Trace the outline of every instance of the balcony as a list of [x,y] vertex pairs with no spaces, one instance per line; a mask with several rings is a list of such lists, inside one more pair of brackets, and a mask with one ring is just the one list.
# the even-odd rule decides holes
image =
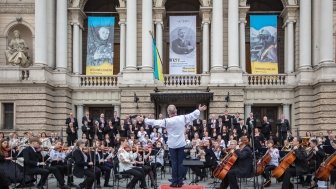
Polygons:
[[166,74],[168,75],[164,75],[164,82],[163,82],[165,86],[200,86],[201,84],[201,80],[202,76],[201,74],[191,75],[170,75]]
[[258,74],[260,75],[252,74],[243,74],[244,80],[248,87],[249,86],[283,86],[287,85],[288,81],[288,77],[287,74],[278,74],[274,75]]
[[118,76],[91,76],[81,75],[80,78],[80,87],[96,87],[100,88],[111,87],[117,87],[118,85]]

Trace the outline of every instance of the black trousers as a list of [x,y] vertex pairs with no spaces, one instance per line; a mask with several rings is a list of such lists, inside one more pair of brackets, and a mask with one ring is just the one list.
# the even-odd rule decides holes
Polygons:
[[26,172],[26,174],[31,175],[41,175],[41,178],[37,186],[41,186],[45,185],[46,182],[49,174],[49,170],[45,168],[38,168],[40,167],[34,168],[26,168],[25,166]]
[[127,184],[127,187],[133,189],[138,181],[141,181],[141,183],[140,187],[143,188],[147,187],[146,184],[145,178],[145,174],[144,170],[140,167],[132,167],[134,168],[124,171],[123,173],[129,174],[133,176],[132,180]]
[[[66,164],[62,162],[52,162],[51,165],[51,167],[55,167],[60,172],[61,176],[63,179],[64,181],[64,176],[67,175],[68,177],[67,181],[68,183],[69,184],[73,182],[72,179],[71,171],[72,169],[72,165],[70,164]],[[55,174],[56,180],[57,178]],[[60,183],[61,185],[61,182]]]
[[266,180],[269,180],[271,177],[271,171],[277,167],[274,165],[266,165],[264,172],[262,175]]
[[222,182],[220,186],[220,189],[226,189],[229,185],[230,187],[230,189],[239,189],[238,183],[237,180],[237,174],[238,170],[234,169],[233,169],[229,170],[229,171],[226,176]]
[[59,182],[60,186],[64,186],[65,185],[64,176],[64,175],[61,170],[62,170],[61,167],[57,166],[49,166],[51,167],[46,167],[46,169],[48,169],[50,173],[52,173],[55,177],[58,182]]
[[[105,166],[107,165],[102,164],[102,165],[97,166],[100,168],[102,174],[103,172],[104,176],[104,181],[105,179],[104,184],[105,185],[107,185],[109,182],[111,171],[111,167]],[[99,177],[97,179],[97,184],[100,185],[100,174]]]
[[290,183],[290,178],[294,176],[297,176],[295,167],[289,167],[284,173],[283,177],[283,181],[281,189],[291,189],[293,186],[291,182]]
[[93,168],[85,169],[84,171],[84,175],[86,176],[85,180],[81,183],[78,185],[82,188],[91,189],[93,185],[95,177],[96,178],[98,178],[101,171],[100,170],[97,166],[95,169],[96,174],[94,174],[94,170]]
[[330,176],[331,174],[330,183],[331,185],[335,185],[336,183],[336,169],[335,167],[332,171],[331,169],[331,173]]

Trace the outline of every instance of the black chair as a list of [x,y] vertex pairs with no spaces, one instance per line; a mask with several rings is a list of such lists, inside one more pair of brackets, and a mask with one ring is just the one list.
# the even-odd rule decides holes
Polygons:
[[[114,167],[112,171],[111,170],[113,181],[113,187],[119,188],[120,186],[120,181],[126,181],[126,184],[130,182],[128,181],[131,180],[132,176],[132,175],[125,173],[119,172],[119,166],[117,162],[115,165],[114,163]],[[115,185],[116,184],[118,185]],[[126,189],[126,186],[125,187]]]

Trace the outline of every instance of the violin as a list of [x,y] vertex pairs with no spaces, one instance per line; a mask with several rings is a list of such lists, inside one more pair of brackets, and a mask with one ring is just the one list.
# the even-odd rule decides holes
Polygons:
[[55,147],[54,150],[60,152],[68,151],[69,149],[69,147],[59,146],[61,147]]
[[331,155],[323,162],[315,173],[315,177],[319,179],[317,180],[327,181],[329,179],[331,171],[336,165],[336,152],[335,152]]

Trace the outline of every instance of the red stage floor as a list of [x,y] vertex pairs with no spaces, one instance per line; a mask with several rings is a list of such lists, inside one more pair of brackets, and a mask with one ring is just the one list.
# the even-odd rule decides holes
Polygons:
[[160,189],[204,189],[204,186],[200,185],[184,185],[180,188],[174,188],[169,186],[169,184],[164,184],[160,186]]

